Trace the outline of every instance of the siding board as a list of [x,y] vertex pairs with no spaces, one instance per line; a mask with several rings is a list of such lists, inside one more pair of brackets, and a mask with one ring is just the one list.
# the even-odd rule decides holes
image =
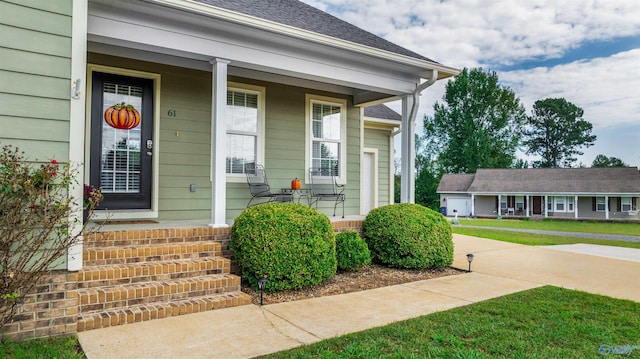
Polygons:
[[5,70],[16,72],[68,79],[70,79],[70,73],[71,63],[70,58],[46,55],[5,48],[0,47],[0,57],[2,60],[1,68]]
[[0,92],[51,98],[67,100],[70,91],[69,80],[65,79],[12,72],[0,70]]
[[0,32],[2,35],[0,38],[0,47],[3,47],[30,52],[65,57],[71,53],[71,37],[38,32],[31,30],[8,26],[0,23]]
[[[70,36],[71,32],[71,9],[72,5],[70,1],[57,0],[53,1],[35,1],[20,1],[16,3],[11,3],[7,1],[0,2],[0,22],[12,26],[24,28],[41,32],[65,36]],[[64,14],[38,9],[41,8],[63,12]],[[24,6],[18,3],[24,4]]]

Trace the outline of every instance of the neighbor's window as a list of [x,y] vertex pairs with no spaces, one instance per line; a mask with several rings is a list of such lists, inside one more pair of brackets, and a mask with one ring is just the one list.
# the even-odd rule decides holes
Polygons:
[[502,196],[501,199],[500,203],[500,207],[502,210],[506,210],[507,208],[507,196]]
[[573,212],[574,210],[574,197],[567,197],[567,211],[569,212]]
[[628,212],[632,210],[632,201],[631,197],[622,197],[621,200],[621,210],[624,212]]
[[262,140],[261,136],[263,124],[262,103],[263,93],[256,87],[257,90],[251,90],[240,88],[232,88],[230,87],[227,92],[227,106],[225,120],[226,120],[227,144],[226,173],[230,175],[242,175],[246,173],[246,168],[260,162],[263,157],[262,150]]
[[565,197],[555,197],[555,211],[558,212],[564,212],[565,210]]
[[549,212],[553,212],[553,205],[554,197],[550,196],[548,198],[547,207],[547,211]]
[[346,101],[338,99],[331,99],[318,97],[307,95],[308,103],[307,111],[308,119],[308,128],[309,130],[307,152],[307,164],[309,168],[319,168],[332,171],[330,172],[344,183],[346,176]]
[[524,209],[524,196],[516,196],[515,199],[515,209],[519,211],[523,211]]
[[596,211],[600,212],[604,212],[605,210],[605,197],[596,197]]

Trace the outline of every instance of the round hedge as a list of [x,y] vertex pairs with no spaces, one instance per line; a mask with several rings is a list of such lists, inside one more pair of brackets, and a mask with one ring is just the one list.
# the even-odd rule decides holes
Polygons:
[[346,231],[336,234],[336,248],[337,266],[339,270],[348,271],[356,270],[363,266],[371,264],[371,255],[366,243],[360,236],[358,232],[354,231]]
[[236,260],[242,269],[242,277],[257,289],[257,278],[264,277],[268,279],[265,290],[270,291],[289,289],[297,289],[317,284],[334,275],[336,271],[336,249],[335,234],[328,217],[317,210],[300,204],[284,203],[271,203],[253,206],[246,209],[235,219],[231,234],[230,249],[234,252]]
[[364,236],[372,255],[373,261],[393,267],[422,269],[423,268],[438,268],[450,265],[453,261],[453,246],[451,226],[444,216],[437,212],[417,204],[409,204],[404,203],[384,206],[371,210],[364,221]]

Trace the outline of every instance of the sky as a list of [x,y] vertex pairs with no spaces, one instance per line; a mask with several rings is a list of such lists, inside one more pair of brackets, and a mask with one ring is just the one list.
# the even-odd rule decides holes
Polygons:
[[[597,138],[593,146],[581,149],[585,154],[578,157],[578,164],[590,165],[598,154],[619,158],[631,166],[640,167],[640,3],[634,0],[424,0],[303,0],[304,2],[444,65],[461,69],[479,67],[497,72],[501,85],[514,90],[530,116],[533,103],[538,99],[562,97],[584,110],[583,119],[590,122]],[[432,115],[434,102],[442,100],[446,81],[439,81],[422,93],[416,131],[422,133],[422,120],[425,115]],[[532,160],[537,159],[518,152],[521,158]],[[399,104],[391,102],[390,107],[400,110]]]

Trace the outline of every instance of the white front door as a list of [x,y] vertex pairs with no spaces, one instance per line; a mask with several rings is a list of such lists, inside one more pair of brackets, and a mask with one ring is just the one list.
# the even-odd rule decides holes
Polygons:
[[369,211],[377,206],[377,173],[376,158],[377,153],[373,150],[366,150],[363,152],[362,163],[361,204],[361,214],[366,215]]

